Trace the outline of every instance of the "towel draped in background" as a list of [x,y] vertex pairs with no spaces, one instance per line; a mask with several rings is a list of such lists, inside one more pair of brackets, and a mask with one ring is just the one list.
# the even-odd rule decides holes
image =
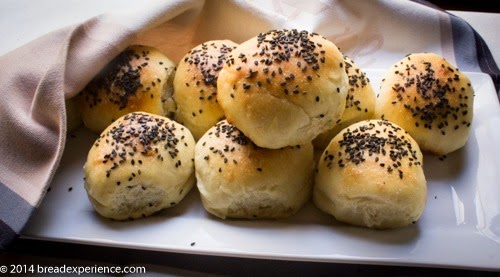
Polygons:
[[42,201],[56,171],[64,149],[67,130],[65,100],[72,98],[112,59],[130,44],[142,44],[157,47],[176,63],[192,47],[204,41],[216,39],[230,39],[239,43],[269,29],[294,28],[316,32],[331,40],[347,55],[354,59],[361,68],[375,68],[386,69],[407,54],[414,52],[436,52],[463,71],[485,72],[491,76],[498,93],[500,86],[500,72],[487,46],[480,36],[464,21],[423,1],[337,1],[261,0],[255,1],[233,0],[219,1],[173,0],[132,2],[116,8],[116,11],[100,15],[78,24],[54,31],[0,57],[0,129],[2,133],[0,137],[0,249],[4,249],[19,236],[28,221]]

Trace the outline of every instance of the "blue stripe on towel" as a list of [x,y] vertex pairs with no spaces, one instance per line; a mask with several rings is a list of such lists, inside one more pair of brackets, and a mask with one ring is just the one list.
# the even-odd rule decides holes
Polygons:
[[36,209],[27,202],[27,201],[11,190],[4,184],[0,182],[0,249],[5,249],[10,242],[18,235]]

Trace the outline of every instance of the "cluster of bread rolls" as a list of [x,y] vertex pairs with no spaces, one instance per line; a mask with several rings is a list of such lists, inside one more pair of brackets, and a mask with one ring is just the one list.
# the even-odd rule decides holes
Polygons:
[[[85,168],[85,184],[91,202],[101,215],[115,219],[126,219],[143,217],[180,202],[196,183],[203,205],[207,212],[220,218],[284,218],[295,214],[311,199],[319,209],[346,223],[373,228],[397,228],[416,222],[423,212],[427,197],[427,191],[422,152],[444,155],[463,146],[468,138],[472,116],[473,90],[467,76],[437,55],[430,53],[411,54],[393,65],[384,78],[377,98],[367,75],[332,42],[318,34],[305,31],[283,29],[264,32],[239,44],[226,40],[207,41],[189,50],[176,67],[166,56],[152,47],[131,46],[106,67],[79,95],[79,105],[84,124],[100,136],[90,150]],[[315,160],[314,150],[322,154]]]
[[311,142],[318,134],[333,127],[343,112],[346,100],[347,81],[342,54],[334,44],[318,34],[295,30],[271,30],[243,42],[228,55],[217,81],[217,99],[227,118],[210,129],[197,143],[195,154],[195,168],[199,189],[205,209],[220,218],[282,218],[296,213],[310,198],[313,184],[314,160],[314,150]]
[[444,58],[432,53],[409,54],[391,67],[384,76],[375,105],[374,119],[356,123],[345,128],[333,138],[323,153],[318,163],[313,200],[317,207],[341,221],[356,225],[382,229],[402,227],[417,222],[424,210],[427,197],[426,181],[423,169],[423,160],[422,151],[433,154],[444,155],[463,147],[469,136],[473,110],[473,89],[467,76],[447,62]]

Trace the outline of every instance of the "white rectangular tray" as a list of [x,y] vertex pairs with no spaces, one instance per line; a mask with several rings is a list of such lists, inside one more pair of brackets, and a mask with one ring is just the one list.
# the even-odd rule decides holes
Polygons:
[[[148,218],[134,221],[120,222],[103,219],[93,210],[83,186],[83,166],[89,149],[96,136],[83,128],[68,138],[62,161],[47,195],[23,233],[22,237],[46,240],[171,252],[269,259],[371,264],[420,266],[479,269],[500,269],[500,106],[490,76],[480,73],[467,73],[475,90],[474,116],[470,138],[465,147],[451,154],[443,162],[434,156],[425,156],[424,167],[428,185],[428,200],[423,216],[416,224],[402,229],[379,231],[345,225],[338,222],[309,204],[296,215],[286,220],[220,220],[205,213],[196,188],[180,204]],[[366,70],[376,92],[384,70]]]

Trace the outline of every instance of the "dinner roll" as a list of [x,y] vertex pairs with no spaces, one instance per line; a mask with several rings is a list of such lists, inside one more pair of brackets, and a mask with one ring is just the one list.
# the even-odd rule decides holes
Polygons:
[[444,155],[463,147],[468,139],[473,115],[473,98],[474,92],[468,77],[449,63],[445,59],[434,53],[420,53],[409,55],[391,67],[382,81],[376,107],[375,117],[384,119],[394,122],[410,133],[423,151],[439,155]]
[[184,57],[179,64],[174,79],[174,93],[173,97],[177,107],[175,118],[178,122],[189,128],[196,141],[211,127],[224,118],[224,113],[217,101],[217,81],[219,73],[223,66],[228,54],[238,45],[229,40],[216,40],[206,42],[199,45],[190,50]]
[[351,58],[344,56],[345,62],[345,68],[348,78],[348,91],[347,93],[345,109],[337,125],[333,128],[319,135],[314,139],[313,144],[317,149],[324,150],[336,134],[346,127],[354,123],[364,120],[372,118],[375,110],[376,97],[370,81],[365,72],[363,72]]
[[398,126],[388,121],[376,120],[366,120],[354,124],[346,128],[336,135],[323,153],[318,163],[313,194],[314,204],[323,211],[334,216],[337,220],[355,225],[380,229],[401,227],[417,222],[424,210],[427,197],[426,181],[422,165],[423,157],[418,145],[411,136]]
[[101,133],[107,126],[120,117],[131,112],[142,111],[165,116],[171,116],[175,109],[171,96],[173,92],[173,79],[175,71],[175,65],[163,53],[152,47],[136,45],[127,48],[107,65],[85,88],[79,95],[81,116],[85,126],[96,133]]
[[85,188],[91,202],[98,213],[107,218],[119,220],[134,219],[148,216],[156,212],[179,203],[195,184],[194,165],[194,156],[195,142],[189,130],[180,124],[165,117],[143,112],[134,112],[120,118],[107,127],[90,149],[84,168],[85,176]]
[[301,145],[279,149],[260,148],[253,143],[241,132],[224,120],[214,126],[197,142],[195,152],[195,164],[198,190],[199,190],[204,208],[210,213],[220,218],[285,218],[297,212],[311,197],[314,167],[313,156],[313,148],[311,142]]
[[219,75],[217,98],[229,122],[237,127],[258,146],[274,149],[311,142],[317,135],[333,127],[344,111],[347,91],[347,76],[345,72],[343,55],[334,44],[318,34],[294,30],[273,30],[257,36],[241,44],[232,51]]

